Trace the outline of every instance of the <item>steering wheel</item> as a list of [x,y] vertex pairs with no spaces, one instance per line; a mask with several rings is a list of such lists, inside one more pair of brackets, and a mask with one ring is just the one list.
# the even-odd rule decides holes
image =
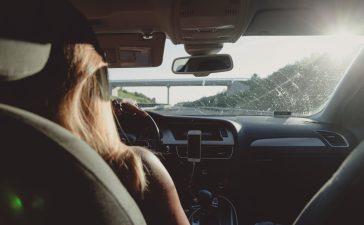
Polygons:
[[119,134],[123,142],[128,145],[135,145],[145,147],[153,151],[157,151],[159,146],[160,140],[160,132],[158,127],[156,123],[152,117],[146,112],[138,107],[136,103],[134,102],[117,99],[112,101],[114,113],[117,121]]

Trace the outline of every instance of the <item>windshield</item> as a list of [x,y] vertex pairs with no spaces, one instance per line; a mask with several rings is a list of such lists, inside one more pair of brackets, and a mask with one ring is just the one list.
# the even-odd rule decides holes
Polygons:
[[363,37],[355,36],[312,36],[260,37],[242,37],[234,44],[225,44],[221,53],[230,54],[234,63],[233,71],[211,74],[207,77],[199,78],[189,75],[176,75],[172,73],[171,68],[172,62],[175,58],[187,55],[182,45],[174,45],[167,39],[165,48],[163,62],[160,67],[152,68],[134,68],[110,69],[110,82],[113,88],[111,95],[122,98],[135,100],[142,108],[162,114],[171,115],[271,115],[276,111],[288,111],[297,116],[309,116],[323,108],[333,92],[364,41]]

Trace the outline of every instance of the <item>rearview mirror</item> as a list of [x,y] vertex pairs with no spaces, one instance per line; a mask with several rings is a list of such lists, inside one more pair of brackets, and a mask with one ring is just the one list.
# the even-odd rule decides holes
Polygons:
[[233,64],[231,56],[227,54],[216,54],[214,55],[194,56],[188,57],[184,57],[178,58],[173,61],[172,69],[173,73],[178,74],[184,74],[207,75],[211,73],[223,72],[232,70]]

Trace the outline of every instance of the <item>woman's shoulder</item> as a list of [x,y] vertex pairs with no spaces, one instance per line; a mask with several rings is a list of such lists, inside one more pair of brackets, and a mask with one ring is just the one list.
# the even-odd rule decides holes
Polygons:
[[159,159],[154,153],[147,149],[139,146],[130,146],[129,148],[133,151],[138,155],[139,155],[143,162],[147,167],[156,167],[163,166],[164,169],[164,167],[160,160]]
[[[146,170],[149,185],[140,208],[144,208],[143,213],[146,217],[148,222],[152,221],[151,224],[180,224],[188,225],[189,223],[182,208],[176,188],[170,175],[167,170],[157,156],[149,150],[141,147],[131,147],[136,153],[140,155]],[[158,206],[156,209],[156,202]]]
[[150,185],[155,186],[155,184],[159,188],[165,189],[163,190],[165,191],[173,189],[174,191],[175,187],[173,181],[170,175],[167,170],[164,166],[160,159],[156,156],[156,154],[145,148],[136,146],[132,146],[134,147],[129,147],[138,154],[141,158],[146,171],[148,180]]
[[139,155],[143,161],[149,162],[151,163],[155,163],[159,161],[160,161],[156,155],[150,150],[147,149],[143,147],[137,146],[129,146],[129,148]]

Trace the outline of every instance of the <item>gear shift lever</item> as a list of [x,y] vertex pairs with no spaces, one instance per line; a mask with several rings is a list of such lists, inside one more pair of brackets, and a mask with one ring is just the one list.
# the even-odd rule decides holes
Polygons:
[[206,212],[210,210],[211,208],[213,197],[212,193],[210,191],[206,190],[200,190],[197,195],[197,198],[200,205],[202,211]]
[[207,225],[211,225],[218,224],[217,214],[218,202],[217,198],[215,198],[211,192],[207,190],[200,190],[197,195],[198,200],[201,208],[200,207],[201,212],[200,217],[200,223],[198,224],[202,225],[206,224]]
[[197,197],[199,204],[199,208],[190,215],[189,219],[191,224],[196,225],[238,225],[238,220],[235,208],[230,200],[223,196],[214,196],[210,191],[206,190],[201,190],[197,193]]

